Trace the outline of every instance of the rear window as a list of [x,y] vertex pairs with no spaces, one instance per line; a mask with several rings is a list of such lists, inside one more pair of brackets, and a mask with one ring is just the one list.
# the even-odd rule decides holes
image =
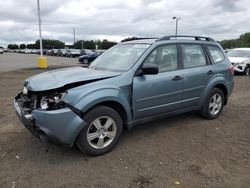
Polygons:
[[223,61],[224,59],[224,55],[220,48],[216,46],[207,46],[209,52],[212,58],[214,63],[219,63]]

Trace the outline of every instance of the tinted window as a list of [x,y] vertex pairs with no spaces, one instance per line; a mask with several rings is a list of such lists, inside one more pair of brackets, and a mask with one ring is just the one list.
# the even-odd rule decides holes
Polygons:
[[177,70],[178,64],[177,50],[177,46],[175,45],[164,45],[166,46],[161,46],[156,48],[147,58],[145,62],[145,63],[149,63],[158,65],[159,71],[159,72],[163,72]]
[[224,56],[221,50],[219,50],[221,49],[215,46],[207,46],[209,51],[209,53],[210,53],[214,63],[218,63],[224,60]]
[[201,46],[199,45],[189,45],[183,44],[182,47],[183,56],[184,68],[189,68],[202,66],[206,65],[206,58],[203,50]]

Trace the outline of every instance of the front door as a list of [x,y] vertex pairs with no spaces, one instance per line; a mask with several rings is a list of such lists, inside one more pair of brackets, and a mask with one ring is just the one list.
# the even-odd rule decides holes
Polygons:
[[133,107],[134,119],[136,120],[149,117],[158,115],[179,109],[181,106],[182,95],[183,85],[183,75],[182,70],[179,70],[178,50],[177,45],[171,44],[167,45],[160,46],[155,49],[151,53],[144,62],[145,63],[157,64],[159,69],[159,73],[155,75],[147,75],[135,76],[133,82]]

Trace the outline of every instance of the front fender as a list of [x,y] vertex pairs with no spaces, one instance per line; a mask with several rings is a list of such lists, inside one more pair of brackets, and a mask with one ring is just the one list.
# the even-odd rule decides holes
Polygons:
[[99,88],[101,89],[94,90],[86,94],[77,100],[77,102],[75,102],[73,106],[78,109],[80,110],[84,113],[94,106],[103,102],[107,102],[109,101],[116,102],[123,106],[124,109],[126,113],[127,118],[127,122],[131,122],[132,120],[131,110],[129,100],[130,102],[130,96],[129,92],[126,92],[119,88]]

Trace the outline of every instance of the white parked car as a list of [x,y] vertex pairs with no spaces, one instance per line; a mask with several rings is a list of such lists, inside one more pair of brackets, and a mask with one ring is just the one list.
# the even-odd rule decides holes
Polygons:
[[245,74],[246,75],[250,75],[250,48],[236,48],[228,51],[227,54],[229,58],[230,61],[234,67],[234,71],[237,73]]
[[3,54],[4,50],[3,52],[3,49],[0,49],[0,54]]

